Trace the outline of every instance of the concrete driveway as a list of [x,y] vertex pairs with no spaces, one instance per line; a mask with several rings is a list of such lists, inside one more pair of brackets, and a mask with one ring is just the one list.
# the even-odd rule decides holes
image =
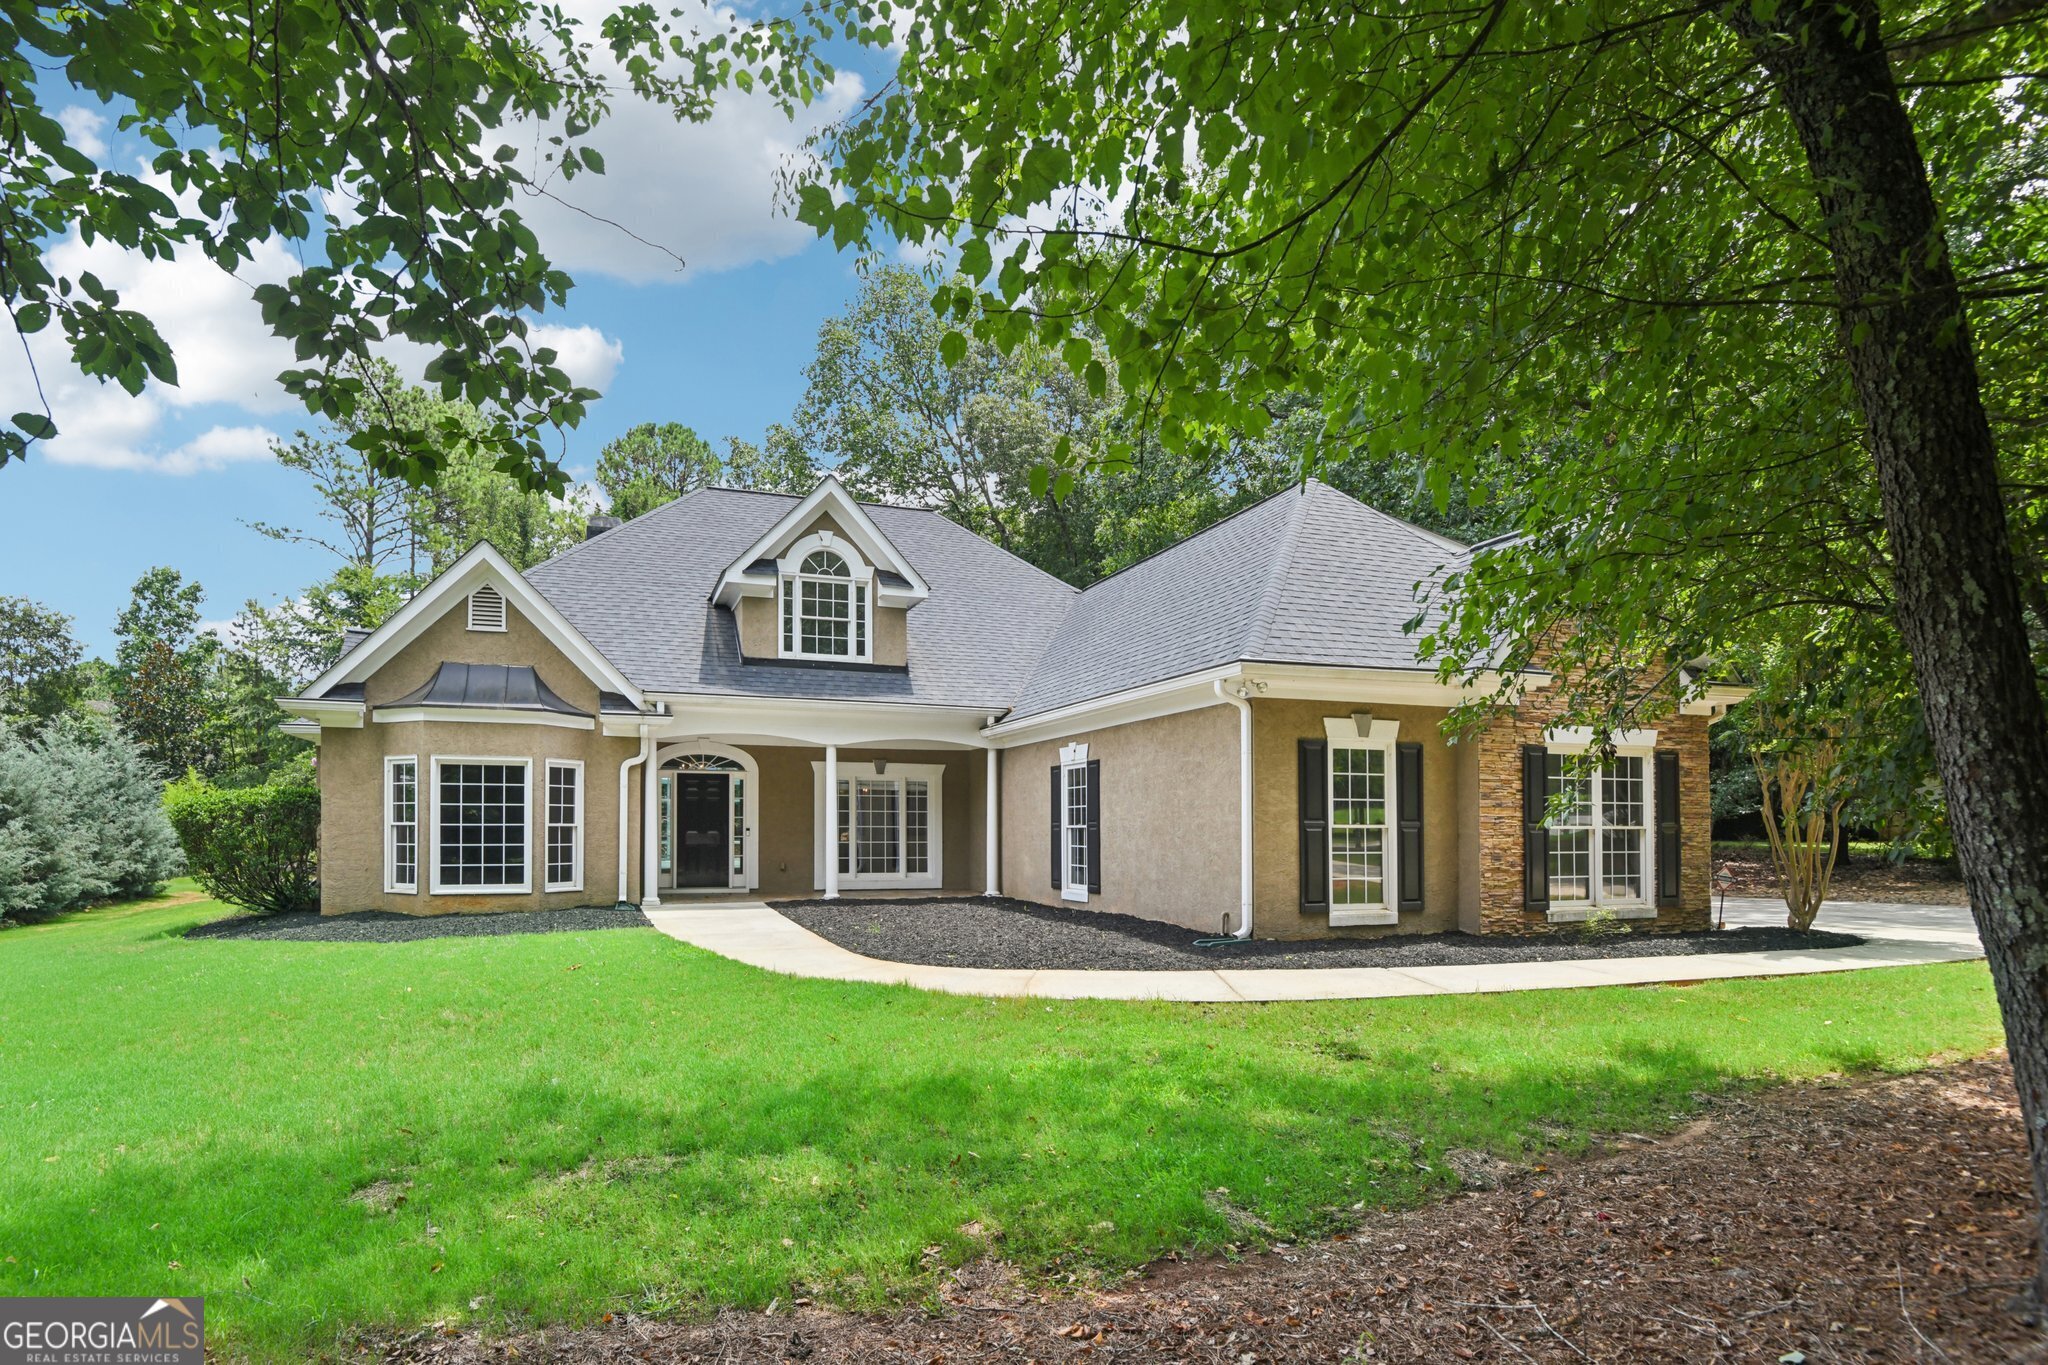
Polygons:
[[[1881,938],[1980,943],[1969,907],[1896,903],[1846,902],[1824,905],[1815,922],[1814,928]],[[1784,903],[1778,899],[1729,897],[1726,908],[1727,926],[1783,926],[1787,920]]]

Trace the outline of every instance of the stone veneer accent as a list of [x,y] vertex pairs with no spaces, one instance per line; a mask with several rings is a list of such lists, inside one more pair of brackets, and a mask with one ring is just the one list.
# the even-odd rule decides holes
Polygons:
[[[1539,934],[1572,925],[1551,923],[1541,910],[1531,911],[1524,906],[1521,750],[1524,745],[1544,743],[1544,731],[1557,720],[1566,690],[1561,683],[1526,696],[1514,712],[1499,718],[1468,742],[1477,746],[1479,868],[1478,927],[1485,933]],[[1654,920],[1633,920],[1629,924],[1663,930],[1707,929],[1711,918],[1711,804],[1709,773],[1709,717],[1678,714],[1675,709],[1642,727],[1658,730],[1658,751],[1675,750],[1680,754],[1680,908],[1661,908]]]

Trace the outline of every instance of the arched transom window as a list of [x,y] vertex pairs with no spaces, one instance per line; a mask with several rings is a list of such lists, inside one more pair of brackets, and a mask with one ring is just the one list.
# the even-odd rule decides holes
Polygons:
[[743,772],[742,765],[734,759],[720,755],[704,753],[689,753],[669,759],[662,765],[664,770]]
[[836,547],[821,547],[794,554],[795,572],[785,572],[782,582],[781,621],[782,653],[784,657],[829,660],[863,661],[869,657],[869,570]]

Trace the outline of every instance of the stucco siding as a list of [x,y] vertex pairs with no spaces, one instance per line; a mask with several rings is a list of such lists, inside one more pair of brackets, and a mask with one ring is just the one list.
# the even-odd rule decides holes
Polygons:
[[1374,718],[1399,721],[1398,741],[1423,745],[1423,909],[1401,912],[1398,925],[1331,928],[1325,912],[1303,913],[1301,906],[1298,740],[1325,738],[1325,717],[1347,717],[1360,708],[1358,703],[1254,698],[1254,933],[1265,938],[1374,937],[1390,934],[1439,932],[1458,928],[1461,851],[1466,836],[1461,826],[1457,756],[1442,734],[1443,709],[1379,705],[1369,707]]
[[1238,900],[1238,711],[1221,705],[1004,750],[1001,771],[1002,889],[1007,896],[1047,904],[1068,904],[1050,884],[1050,781],[1064,744],[1087,742],[1090,760],[1101,760],[1102,892],[1090,896],[1084,908],[1166,922],[1210,933],[1234,929]]
[[[637,740],[603,738],[597,731],[537,725],[443,721],[378,722],[374,708],[423,684],[442,662],[531,664],[549,687],[578,708],[596,712],[599,689],[508,603],[506,632],[469,631],[461,599],[364,683],[368,709],[362,729],[326,728],[316,763],[322,795],[321,854],[321,907],[328,914],[374,909],[416,914],[554,908],[613,903],[617,894],[617,780],[619,763],[637,752]],[[432,893],[434,837],[432,826],[433,759],[437,757],[518,757],[531,763],[528,848],[531,892],[439,895]],[[542,842],[545,760],[552,758],[582,760],[584,818],[582,890],[543,892]],[[384,890],[384,758],[410,754],[417,760],[420,803],[420,878],[415,894]],[[638,818],[638,782],[634,782],[631,818]],[[637,874],[631,878],[630,895],[639,895]]]

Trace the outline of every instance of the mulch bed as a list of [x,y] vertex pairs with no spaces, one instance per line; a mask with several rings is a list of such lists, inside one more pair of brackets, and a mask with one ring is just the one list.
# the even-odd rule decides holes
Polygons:
[[209,938],[376,943],[408,942],[438,938],[652,927],[640,910],[588,907],[558,910],[412,916],[389,912],[367,911],[326,917],[313,912],[269,916],[237,915],[196,926],[185,935],[189,938]]
[[[1967,889],[1953,865],[1925,860],[1909,860],[1896,865],[1882,858],[1860,856],[1838,863],[1831,878],[1829,900],[1941,905],[1968,905]],[[1734,879],[1726,894],[1741,897],[1777,897],[1781,891],[1767,853],[1715,846],[1712,863],[1717,871],[1725,865]]]
[[1622,1137],[1598,1156],[1510,1174],[1500,1186],[1406,1213],[1364,1216],[1355,1231],[1315,1245],[1282,1246],[1231,1261],[1166,1262],[1109,1291],[1057,1292],[1030,1285],[999,1261],[980,1261],[943,1278],[934,1310],[859,1317],[796,1300],[771,1313],[729,1311],[694,1325],[618,1316],[600,1325],[493,1339],[446,1328],[362,1344],[395,1365],[528,1361],[801,1362],[807,1365],[956,1362],[1227,1362],[1231,1365],[1350,1361],[2038,1361],[2048,1357],[2048,1337],[2008,1307],[2033,1270],[2030,1180],[2008,1066],[1997,1056],[1896,1079],[1797,1086],[1715,1099],[1704,1117],[1665,1141]]
[[1517,937],[1453,933],[1310,941],[1254,940],[1208,947],[1193,946],[1202,936],[1184,928],[1120,915],[1042,906],[1012,899],[979,897],[896,901],[810,900],[773,903],[779,913],[845,949],[887,961],[933,965],[1012,969],[1184,970],[1223,967],[1238,969],[1435,966],[1849,947],[1864,941],[1849,934],[1753,927],[1705,933],[1586,935],[1571,932]]

